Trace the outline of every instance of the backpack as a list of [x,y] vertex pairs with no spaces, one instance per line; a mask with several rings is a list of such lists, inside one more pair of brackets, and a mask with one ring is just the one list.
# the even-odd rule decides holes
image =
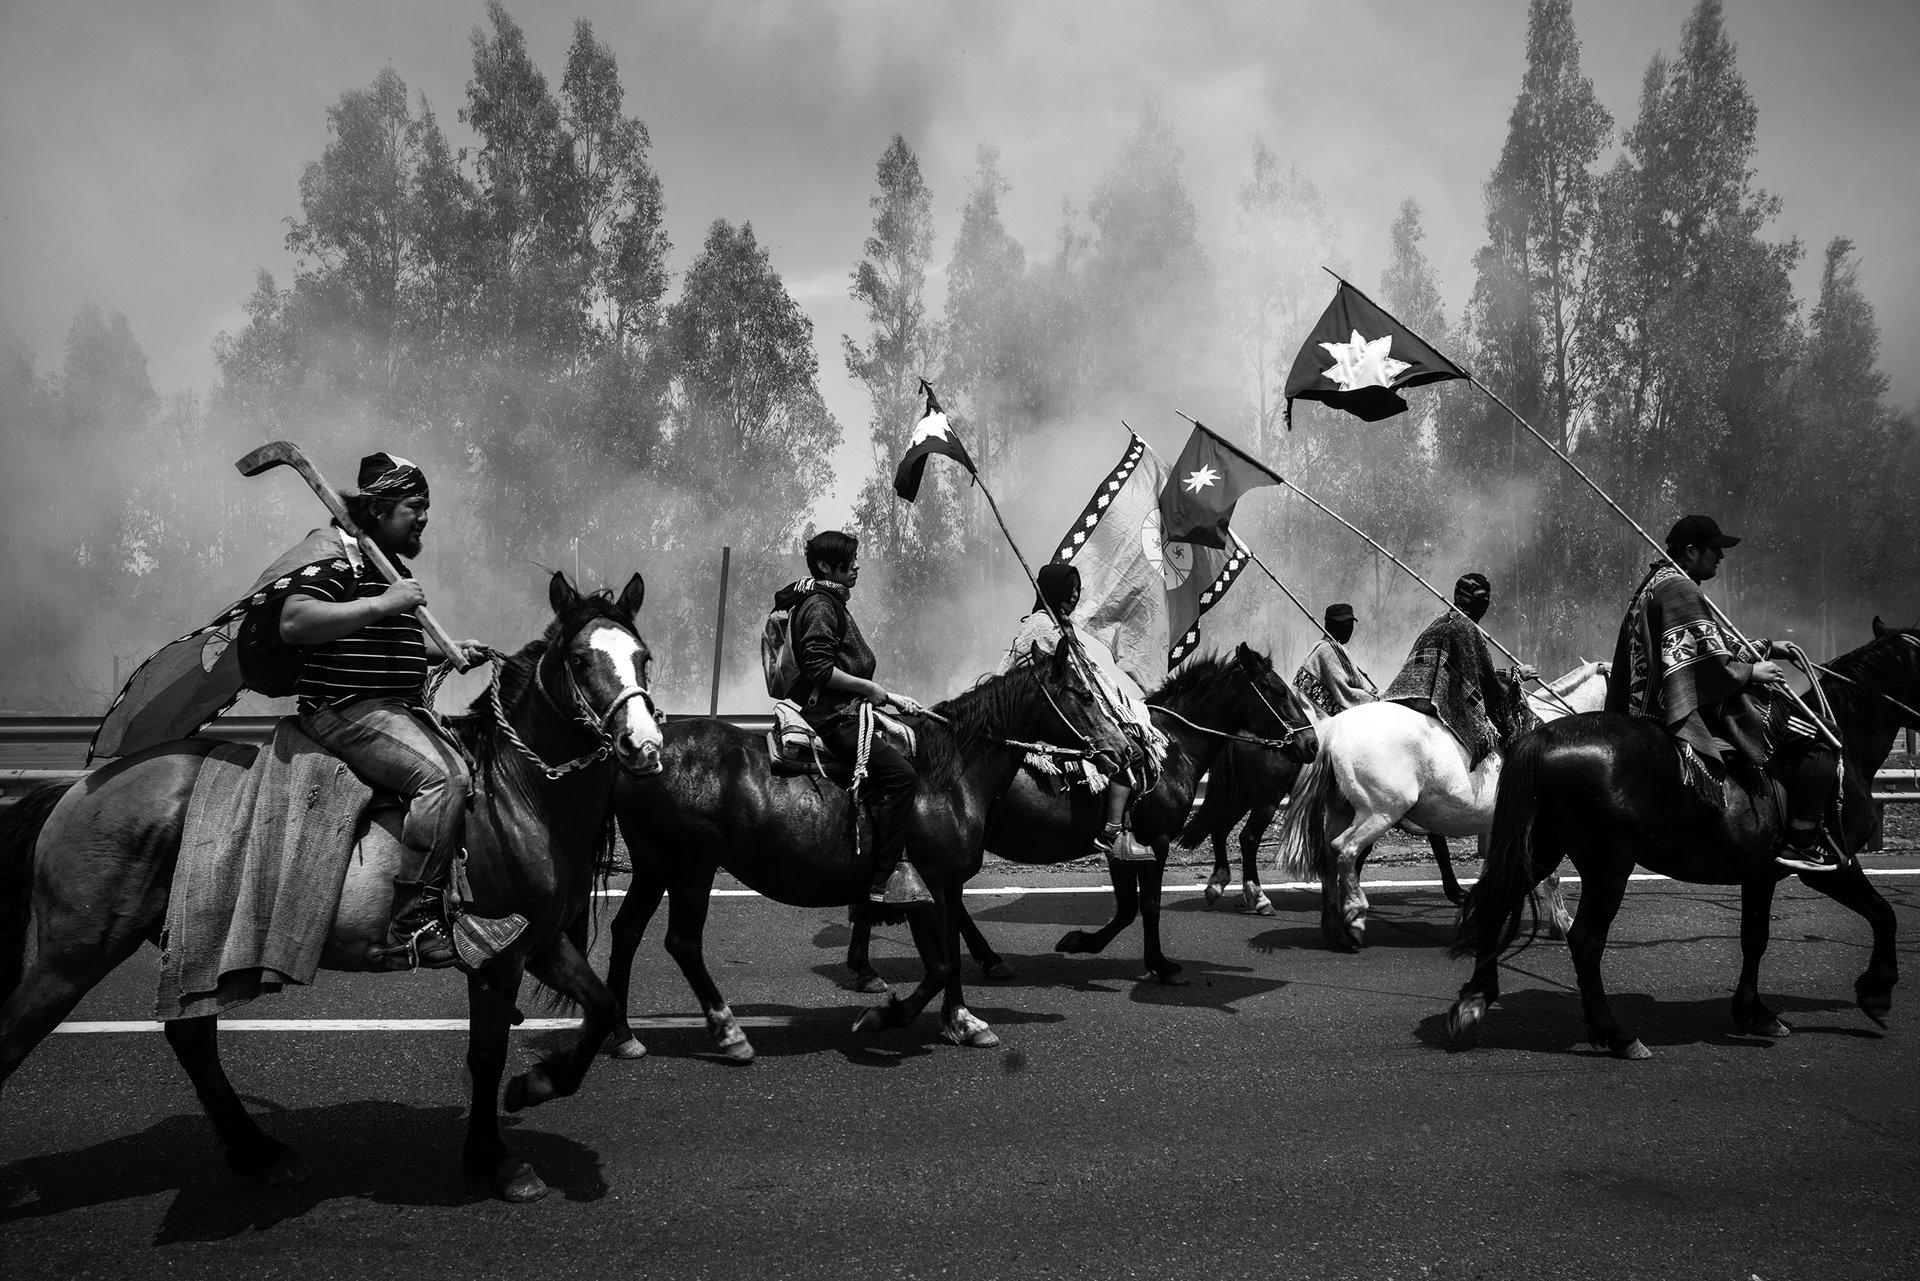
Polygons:
[[306,661],[305,651],[281,638],[279,624],[286,600],[284,596],[263,604],[249,607],[243,616],[237,639],[240,670],[245,687],[270,697],[286,697],[296,692]]
[[761,640],[761,652],[766,688],[769,696],[777,700],[790,699],[802,679],[792,640],[792,606],[776,606],[767,615]]

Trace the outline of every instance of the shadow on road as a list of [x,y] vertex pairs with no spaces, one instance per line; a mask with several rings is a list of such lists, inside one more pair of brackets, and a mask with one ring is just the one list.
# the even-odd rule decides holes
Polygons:
[[[1856,1039],[1884,1039],[1885,1034],[1871,1025],[1850,1000],[1812,998],[1773,994],[1762,996],[1769,1007],[1793,1028],[1792,1036],[1778,1041],[1735,1034],[1728,997],[1717,997],[1686,1001],[1660,1001],[1647,994],[1609,992],[1608,1001],[1620,1023],[1656,1052],[1663,1047],[1707,1046],[1763,1052],[1788,1046],[1799,1037],[1830,1036]],[[1528,990],[1506,993],[1474,1034],[1456,1043],[1448,1038],[1446,1012],[1423,1018],[1413,1032],[1421,1043],[1451,1053],[1482,1049],[1606,1057],[1606,1050],[1589,1047],[1579,992]]]
[[[459,1165],[467,1109],[365,1101],[286,1111],[266,1100],[248,1098],[269,1133],[298,1150],[314,1167],[314,1176],[303,1185],[269,1188],[231,1175],[200,1112],[169,1117],[138,1134],[116,1138],[83,1149],[28,1158],[0,1168],[0,1225],[174,1192],[153,1245],[223,1240],[299,1218],[326,1202],[355,1199],[396,1206],[456,1206],[486,1198],[467,1189]],[[521,1128],[508,1139],[516,1154],[531,1162],[551,1188],[572,1202],[597,1201],[609,1191],[598,1153],[567,1137]],[[417,1249],[418,1242],[395,1241],[396,1252]]]

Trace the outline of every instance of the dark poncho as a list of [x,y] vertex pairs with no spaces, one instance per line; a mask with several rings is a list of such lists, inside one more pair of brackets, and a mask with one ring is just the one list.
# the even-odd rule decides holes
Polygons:
[[1652,719],[1701,756],[1720,763],[1729,744],[1750,764],[1765,765],[1782,727],[1772,697],[1756,697],[1751,682],[1752,663],[1737,660],[1732,642],[1712,614],[1698,585],[1669,563],[1654,564],[1640,586],[1621,625],[1608,686],[1606,710]]
[[1458,738],[1469,754],[1470,767],[1476,767],[1492,750],[1539,723],[1512,678],[1496,669],[1486,640],[1468,617],[1451,609],[1428,626],[1415,641],[1405,665],[1381,697],[1436,717]]

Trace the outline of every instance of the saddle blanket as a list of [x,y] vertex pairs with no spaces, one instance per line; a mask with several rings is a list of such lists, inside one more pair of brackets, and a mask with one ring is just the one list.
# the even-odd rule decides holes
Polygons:
[[258,752],[241,744],[224,744],[208,754],[190,799],[161,942],[163,955],[155,1018],[165,1020],[216,1015],[290,983],[309,984],[318,968],[353,853],[358,820],[373,791],[344,764],[300,732],[294,718],[284,718]]

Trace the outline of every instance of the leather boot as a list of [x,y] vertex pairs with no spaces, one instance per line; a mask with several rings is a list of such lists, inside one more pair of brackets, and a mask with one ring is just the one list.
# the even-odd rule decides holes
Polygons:
[[447,968],[459,961],[446,922],[446,898],[444,886],[396,878],[394,882],[394,900],[385,945],[369,948],[369,959],[387,970]]
[[902,858],[889,869],[876,867],[868,897],[870,902],[892,906],[906,906],[933,902],[933,897],[917,871],[909,861]]

